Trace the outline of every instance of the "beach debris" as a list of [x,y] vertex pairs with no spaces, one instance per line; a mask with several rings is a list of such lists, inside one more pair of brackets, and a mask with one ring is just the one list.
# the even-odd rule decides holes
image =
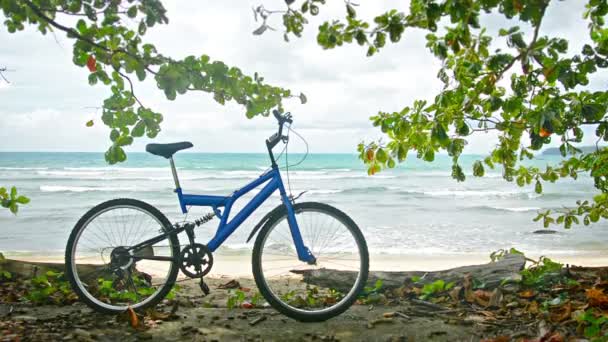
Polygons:
[[240,283],[236,280],[233,279],[233,280],[228,281],[227,283],[221,284],[216,288],[220,289],[236,289],[241,288],[241,287]]
[[368,321],[367,326],[368,329],[371,329],[375,327],[376,325],[381,324],[394,323],[394,320],[391,318],[386,318],[382,317],[384,318],[380,318]]
[[267,318],[266,314],[256,318],[249,322],[250,327],[251,326],[254,326],[266,320]]

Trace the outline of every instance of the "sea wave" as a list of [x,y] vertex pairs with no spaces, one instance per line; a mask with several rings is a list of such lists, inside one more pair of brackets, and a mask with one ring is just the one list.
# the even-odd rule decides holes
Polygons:
[[493,210],[499,211],[516,212],[530,212],[534,211],[535,212],[542,209],[539,207],[512,207],[490,206],[475,206],[473,207],[469,207],[469,209]]
[[[129,180],[149,180],[153,181],[164,180],[171,180],[172,178],[168,169],[159,168],[139,169],[109,168],[65,168],[61,170],[36,170],[35,174],[40,179],[64,179]],[[258,178],[263,174],[259,171],[237,170],[227,170],[214,172],[185,170],[180,173],[180,179],[187,180],[249,180]],[[365,179],[370,177],[362,172],[353,172],[344,170],[339,172],[318,170],[312,171],[292,171],[288,174],[291,180],[319,180],[354,179]],[[397,175],[375,175],[373,179],[390,179],[397,178]]]
[[44,170],[48,170],[48,168],[46,167],[0,167],[0,170],[7,170],[12,171],[10,170],[19,171],[31,171]]
[[66,186],[44,185],[40,185],[40,191],[45,192],[89,192],[98,191],[105,192],[126,191],[134,191],[138,190],[134,187],[98,187],[76,186]]
[[542,196],[533,192],[512,191],[508,190],[504,191],[494,190],[408,190],[404,189],[397,192],[410,196],[413,195],[433,197],[452,198],[520,198],[533,199]]

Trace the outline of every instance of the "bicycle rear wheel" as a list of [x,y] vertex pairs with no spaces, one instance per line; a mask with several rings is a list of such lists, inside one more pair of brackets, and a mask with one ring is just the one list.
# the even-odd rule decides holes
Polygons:
[[[287,214],[284,208],[264,225],[256,239],[252,260],[253,272],[257,286],[264,297],[275,309],[288,316],[301,321],[323,321],[342,313],[351,306],[363,288],[367,280],[369,265],[369,258],[366,242],[361,232],[352,219],[338,209],[322,203],[307,202],[295,204],[296,218],[304,243],[316,258],[316,264],[310,265],[298,259],[287,219]],[[332,273],[337,276],[346,272],[352,272],[352,282],[346,281],[337,288],[326,282],[312,285],[303,282],[302,273],[311,272],[322,269],[332,279]]]
[[[135,251],[128,248],[170,230],[172,225],[163,214],[152,206],[144,202],[132,199],[115,199],[103,203],[89,210],[78,222],[71,233],[66,249],[65,261],[68,278],[73,289],[84,303],[100,312],[113,313],[125,311],[128,307],[139,309],[155,305],[171,291],[176,279],[179,268],[176,261],[179,255],[179,242],[175,234],[169,235],[163,240]],[[150,260],[156,257],[166,260]]]

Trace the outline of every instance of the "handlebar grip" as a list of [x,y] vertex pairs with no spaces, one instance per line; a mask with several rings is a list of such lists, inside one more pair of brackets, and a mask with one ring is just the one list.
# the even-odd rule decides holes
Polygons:
[[283,119],[279,111],[275,109],[274,111],[273,109],[273,113],[275,117],[277,120],[282,121]]

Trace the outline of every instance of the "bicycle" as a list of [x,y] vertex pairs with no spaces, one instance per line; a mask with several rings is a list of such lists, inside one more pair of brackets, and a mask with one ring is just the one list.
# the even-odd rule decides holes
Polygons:
[[[228,196],[185,194],[181,188],[173,156],[177,152],[194,146],[189,142],[166,144],[148,144],[145,151],[169,159],[177,196],[182,213],[187,214],[190,206],[206,206],[212,208],[212,212],[195,221],[173,224],[156,208],[140,200],[122,198],[104,202],[89,210],[76,224],[69,238],[66,249],[66,272],[72,287],[82,301],[97,311],[109,313],[123,312],[129,308],[142,309],[155,305],[172,292],[179,270],[189,278],[200,278],[200,286],[205,295],[210,291],[203,278],[209,273],[213,264],[213,252],[264,202],[278,189],[282,203],[263,217],[248,236],[247,243],[257,234],[252,253],[252,270],[257,287],[268,303],[282,313],[299,321],[323,321],[340,314],[352,305],[368,279],[369,258],[366,242],[356,223],[345,213],[327,204],[312,202],[296,203],[297,197],[287,193],[272,149],[282,141],[287,149],[293,119],[290,113],[282,114],[275,110],[273,114],[278,121],[278,131],[265,140],[272,167],[256,179]],[[325,268],[324,272],[336,271],[336,277],[345,272],[353,272],[352,284],[335,287],[305,284],[300,274]],[[194,228],[212,220],[215,216],[220,220],[215,236],[206,244],[196,243]],[[263,184],[263,188],[235,215],[228,220],[233,203],[242,196]],[[189,243],[180,250],[178,234],[186,232]],[[284,136],[284,126],[289,130]]]

